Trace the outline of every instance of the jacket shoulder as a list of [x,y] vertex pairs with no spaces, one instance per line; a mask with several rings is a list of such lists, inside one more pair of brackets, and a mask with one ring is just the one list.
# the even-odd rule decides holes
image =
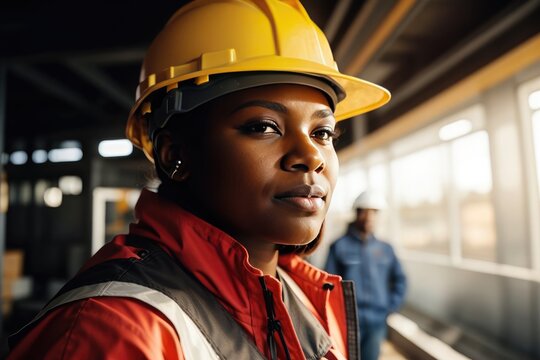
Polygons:
[[330,246],[337,247],[343,246],[352,241],[354,241],[354,237],[349,234],[346,234],[336,239]]
[[380,247],[384,248],[385,251],[389,253],[394,253],[394,250],[392,245],[387,241],[383,239],[382,240],[377,238],[377,243]]
[[149,358],[156,359],[177,358],[184,359],[178,337],[172,324],[162,315],[151,307],[135,299],[112,297],[95,297],[69,303],[53,310],[43,318],[11,352],[8,359],[24,359],[33,358],[56,359],[79,358],[116,358]]

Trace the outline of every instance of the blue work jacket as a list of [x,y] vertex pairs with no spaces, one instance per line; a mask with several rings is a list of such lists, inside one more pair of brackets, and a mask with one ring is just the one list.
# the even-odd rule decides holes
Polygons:
[[406,289],[406,277],[391,245],[377,239],[374,235],[369,235],[365,242],[361,241],[359,233],[353,226],[349,226],[347,233],[331,245],[326,265],[326,272],[340,275],[345,279],[355,281],[358,313],[360,324],[373,325],[384,323],[389,314],[397,310],[403,302]]

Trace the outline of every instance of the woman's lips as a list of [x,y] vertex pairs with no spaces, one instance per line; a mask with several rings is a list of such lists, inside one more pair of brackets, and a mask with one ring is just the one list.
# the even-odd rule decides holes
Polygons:
[[313,213],[319,211],[324,208],[325,202],[323,198],[317,197],[307,197],[295,196],[293,197],[287,197],[275,198],[276,201],[283,204],[302,211]]
[[315,185],[301,184],[279,194],[274,197],[275,200],[283,204],[298,210],[312,213],[320,210],[324,208],[325,204],[326,191],[320,185]]

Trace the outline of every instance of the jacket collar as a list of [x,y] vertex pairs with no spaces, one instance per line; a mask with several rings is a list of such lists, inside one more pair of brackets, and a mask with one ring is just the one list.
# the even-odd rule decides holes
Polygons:
[[[138,223],[130,225],[130,233],[155,240],[174,256],[208,289],[215,294],[219,301],[241,322],[253,322],[266,324],[266,310],[261,302],[262,296],[259,278],[263,276],[262,271],[250,265],[248,251],[238,242],[226,233],[183,209],[178,205],[147,189],[143,189],[135,210]],[[293,254],[280,256],[278,265],[288,272],[310,298],[315,297],[322,299],[312,301],[319,312],[324,313],[325,300],[323,285],[329,281],[335,286],[339,285],[340,278],[319,270]],[[265,276],[266,285],[281,299],[281,284],[272,276]],[[312,289],[321,289],[320,293]]]
[[[348,225],[347,233],[350,237],[351,236],[360,241],[362,241],[362,237],[361,233],[357,229],[354,223],[352,223]],[[369,234],[363,243],[367,244],[372,242],[376,239],[375,238],[374,234]]]

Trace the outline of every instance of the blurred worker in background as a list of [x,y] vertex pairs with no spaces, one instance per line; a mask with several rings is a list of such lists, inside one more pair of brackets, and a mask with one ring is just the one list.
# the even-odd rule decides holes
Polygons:
[[360,327],[361,355],[361,360],[376,360],[379,356],[380,346],[387,333],[386,319],[389,314],[396,311],[402,305],[406,289],[406,277],[394,252],[391,245],[376,238],[374,233],[378,212],[386,207],[385,199],[375,192],[369,190],[362,193],[356,198],[353,206],[356,212],[356,218],[349,226],[346,234],[331,245],[326,266],[328,272],[341,275],[345,279],[351,280],[355,282],[357,298],[357,307]]
[[131,224],[129,234],[117,236],[94,255],[77,276],[68,283],[31,324],[11,339],[13,359],[320,359],[338,360],[359,359],[353,285],[310,265],[301,258],[317,247],[338,174],[338,159],[333,144],[336,122],[382,106],[389,98],[388,92],[376,85],[338,72],[327,40],[297,0],[201,0],[188,3],[176,13],[150,46],[144,61],[135,103],[128,118],[127,137],[151,159],[161,182],[157,191],[143,190],[136,206],[137,223]]

